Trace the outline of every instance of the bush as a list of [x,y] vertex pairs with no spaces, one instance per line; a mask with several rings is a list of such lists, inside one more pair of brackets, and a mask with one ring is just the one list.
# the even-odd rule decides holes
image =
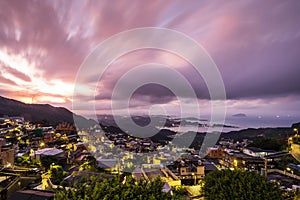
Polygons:
[[208,200],[270,200],[279,200],[283,199],[281,192],[274,184],[267,182],[267,179],[258,175],[256,172],[242,171],[237,170],[233,171],[229,170],[224,170],[220,171],[216,171],[212,172],[206,176],[204,180],[205,184],[202,190],[203,196]]
[[137,199],[142,200],[153,200],[160,199],[158,200],[169,199],[181,199],[180,195],[171,195],[170,193],[166,193],[162,192],[162,188],[164,183],[158,178],[153,181],[149,182],[142,180],[136,182],[131,176],[127,176],[122,183],[118,181],[117,177],[109,178],[91,177],[87,180],[75,183],[68,188],[63,188],[56,191],[55,198],[57,200],[68,200],[66,199],[79,200],[83,199],[86,200],[112,200],[116,199],[117,200],[121,199],[126,200],[126,199],[131,200]]

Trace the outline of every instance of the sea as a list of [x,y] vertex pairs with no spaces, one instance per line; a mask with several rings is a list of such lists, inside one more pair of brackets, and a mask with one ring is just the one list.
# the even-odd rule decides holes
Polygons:
[[[222,132],[227,133],[225,132],[236,131],[241,130],[249,128],[267,128],[286,127],[290,127],[293,125],[292,124],[300,122],[300,117],[292,116],[280,116],[276,115],[278,116],[246,116],[242,117],[234,116],[226,116],[225,121],[223,124],[225,125],[222,130]],[[200,120],[194,119],[189,119],[189,121],[194,122],[198,121],[200,123],[205,125],[203,126],[197,126],[187,125],[179,127],[174,127],[168,128],[168,129],[179,132],[186,132],[190,131],[201,132],[211,132],[220,130],[220,128],[215,128],[209,125],[211,124],[208,117],[206,119],[205,117]]]

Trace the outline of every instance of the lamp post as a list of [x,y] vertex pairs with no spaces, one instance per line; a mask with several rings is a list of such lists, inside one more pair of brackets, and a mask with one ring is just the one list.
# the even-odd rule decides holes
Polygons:
[[267,172],[268,168],[268,162],[273,160],[271,159],[266,158],[268,157],[263,157],[264,163],[264,173],[265,177],[267,177],[267,173],[269,172]]
[[194,185],[196,185],[196,177],[195,173],[192,173],[192,175],[194,178]]
[[298,128],[295,128],[293,129],[296,134],[297,137],[298,135]]
[[266,178],[267,176],[267,162],[268,162],[266,158],[264,158],[264,174]]

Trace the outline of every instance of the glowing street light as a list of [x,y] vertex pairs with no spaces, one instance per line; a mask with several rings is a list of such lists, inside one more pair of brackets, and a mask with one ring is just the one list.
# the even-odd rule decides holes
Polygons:
[[192,175],[194,178],[194,185],[196,185],[196,177],[195,173],[192,173]]
[[41,149],[42,148],[45,146],[45,142],[41,142],[39,145]]
[[298,134],[298,128],[295,128],[293,129],[297,136]]

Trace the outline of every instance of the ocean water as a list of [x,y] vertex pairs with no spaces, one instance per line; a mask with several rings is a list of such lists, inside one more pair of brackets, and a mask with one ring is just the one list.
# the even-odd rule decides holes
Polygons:
[[[237,131],[240,130],[250,128],[265,128],[269,127],[273,128],[278,127],[291,127],[293,123],[295,123],[300,122],[300,117],[286,116],[251,116],[241,117],[227,116],[225,120],[224,125],[231,126],[233,127],[224,127],[222,131],[223,132]],[[184,125],[186,126],[168,128],[168,129],[179,132],[186,132],[190,131],[203,132],[208,132],[217,131],[217,129],[215,128],[210,128],[209,130],[207,126],[201,127],[194,126],[190,125]],[[204,124],[210,124],[210,123],[208,119],[210,118],[206,117],[200,119],[207,119],[207,121],[202,121],[204,120],[199,121],[199,123]],[[195,121],[197,120],[193,120],[191,121]]]
[[234,125],[244,129],[245,128],[256,128],[275,127],[291,127],[293,123],[297,123],[300,122],[300,117],[286,116],[251,116],[241,117],[237,117],[229,116],[231,117],[226,117],[225,124]]

